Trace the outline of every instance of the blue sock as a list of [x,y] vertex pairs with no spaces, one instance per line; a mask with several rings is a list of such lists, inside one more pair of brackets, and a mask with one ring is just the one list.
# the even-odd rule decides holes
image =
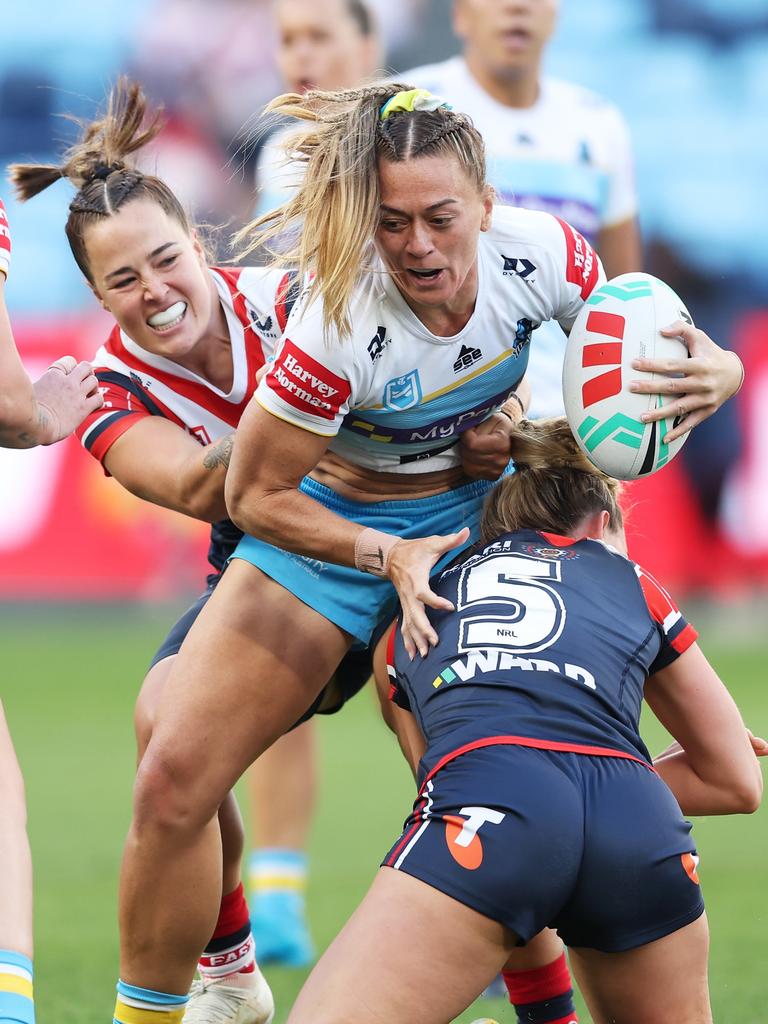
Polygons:
[[33,961],[25,955],[10,950],[0,949],[0,1024],[35,1024],[35,1015],[33,995]]
[[157,1016],[157,1024],[181,1024],[188,999],[188,995],[169,994],[133,986],[119,980],[117,984],[117,998],[113,1020],[113,1024],[145,1024],[147,1011],[154,1012]]
[[257,959],[261,963],[269,962],[298,967],[307,966],[314,958],[314,948],[309,934],[305,913],[306,906],[307,856],[303,851],[293,849],[266,848],[253,851],[249,860],[249,877],[251,897],[251,920]]

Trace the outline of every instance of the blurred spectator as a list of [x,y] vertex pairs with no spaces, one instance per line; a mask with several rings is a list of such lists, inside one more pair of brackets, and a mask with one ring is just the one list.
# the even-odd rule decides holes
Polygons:
[[[570,222],[597,246],[609,277],[640,268],[641,254],[636,219],[636,199],[628,131],[616,107],[582,87],[541,74],[543,51],[554,29],[557,9],[556,0],[518,0],[512,4],[492,0],[454,0],[452,27],[464,44],[463,54],[442,62],[409,70],[398,76],[408,83],[430,89],[470,115],[485,139],[488,155],[488,176],[502,201],[530,208],[546,210]],[[538,416],[562,414],[561,371],[565,337],[557,324],[546,324],[536,331],[528,368],[532,387],[531,415]]]
[[[275,0],[274,7],[279,39],[276,54],[285,90],[301,93],[311,89],[336,90],[358,87],[381,70],[382,52],[376,23],[369,6],[359,0]],[[257,201],[256,211],[260,215],[284,202],[300,171],[295,164],[287,162],[283,145],[291,126],[287,125],[277,129],[261,150],[256,169]]]
[[[213,219],[226,217],[237,225],[249,216],[252,203],[251,170],[244,167],[248,155],[242,151],[242,142],[248,127],[280,86],[274,58],[276,43],[271,0],[153,0],[136,35],[130,73],[140,79],[154,102],[163,102],[175,128],[159,140],[155,152],[159,175],[167,177],[174,188],[173,167],[180,167],[180,148],[187,150],[184,159],[203,167],[212,189],[205,200],[205,189],[195,184],[194,195],[197,216]],[[183,198],[187,199],[183,181],[178,187]],[[218,175],[209,175],[218,164]]]

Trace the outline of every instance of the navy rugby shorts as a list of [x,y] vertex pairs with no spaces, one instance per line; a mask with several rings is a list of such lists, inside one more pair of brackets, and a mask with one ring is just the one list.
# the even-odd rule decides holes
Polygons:
[[[331,714],[337,712],[350,699],[361,690],[372,674],[372,654],[374,647],[373,643],[370,648],[354,648],[349,650],[335,672],[333,689],[325,686],[310,707],[293,726],[300,724],[316,714]],[[187,634],[211,595],[221,577],[221,573],[213,573],[208,576],[206,589],[184,613],[172,627],[153,657],[150,665],[151,669],[161,661],[178,653]],[[381,628],[388,625],[388,620]]]
[[698,918],[705,909],[696,871],[698,860],[687,822],[666,784],[645,765],[628,759],[498,745],[468,752],[448,763],[427,783],[400,835],[382,865],[406,872],[512,930],[524,944],[545,926],[555,927],[566,945],[616,952],[632,949],[670,934]]

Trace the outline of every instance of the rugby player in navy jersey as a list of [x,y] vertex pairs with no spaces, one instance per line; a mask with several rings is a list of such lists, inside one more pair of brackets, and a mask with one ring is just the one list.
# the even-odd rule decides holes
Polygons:
[[[55,443],[69,435],[89,413],[102,404],[91,366],[70,356],[60,357],[34,384],[29,378],[19,356],[5,302],[5,286],[11,261],[11,236],[4,205],[0,199],[0,429],[0,448],[27,448]],[[26,807],[23,780],[0,702],[0,804],[4,821],[0,830],[0,1022],[15,1021],[27,1024],[34,1023],[32,975],[32,867],[26,828]]]
[[[522,424],[510,437],[517,473],[505,478],[486,500],[479,542],[433,581],[434,592],[451,604],[430,614],[438,640],[424,658],[407,653],[399,630],[389,631],[391,695],[403,724],[404,747],[418,768],[419,798],[366,897],[310,976],[289,1017],[289,1024],[372,1024],[387,1020],[441,1024],[463,1012],[503,964],[510,950],[548,925],[556,928],[570,949],[571,964],[595,1024],[705,1024],[712,1021],[707,985],[708,930],[697,870],[698,856],[684,814],[751,813],[761,803],[762,779],[756,756],[767,746],[747,733],[736,705],[696,643],[696,633],[658,582],[626,557],[616,484],[585,460],[563,419]],[[678,742],[653,762],[637,730],[643,698]]]

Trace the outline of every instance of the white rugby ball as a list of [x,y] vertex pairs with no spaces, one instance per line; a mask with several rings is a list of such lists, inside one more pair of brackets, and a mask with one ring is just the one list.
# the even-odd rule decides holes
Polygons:
[[622,480],[631,480],[654,473],[668,463],[684,444],[687,434],[669,444],[663,442],[664,435],[673,428],[674,416],[651,423],[642,423],[640,414],[670,403],[671,396],[638,394],[628,391],[632,380],[653,379],[660,376],[635,370],[630,365],[635,358],[686,358],[689,352],[681,339],[664,337],[659,331],[677,320],[692,322],[689,312],[675,292],[659,279],[644,273],[630,273],[613,278],[594,291],[579,313],[569,335],[563,368],[563,393],[566,416],[577,442],[590,460],[605,473]]

